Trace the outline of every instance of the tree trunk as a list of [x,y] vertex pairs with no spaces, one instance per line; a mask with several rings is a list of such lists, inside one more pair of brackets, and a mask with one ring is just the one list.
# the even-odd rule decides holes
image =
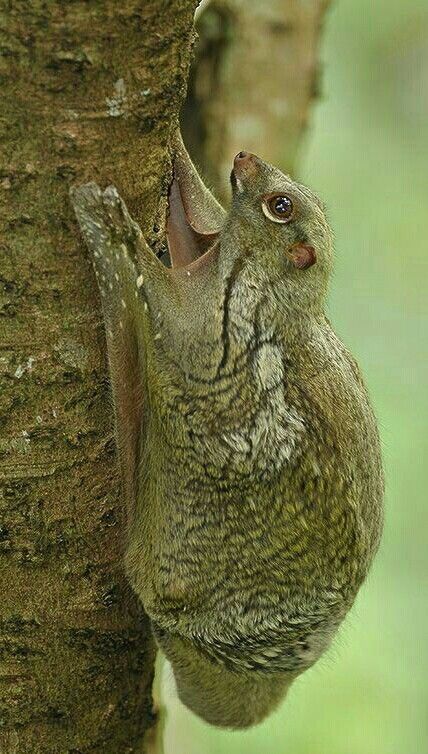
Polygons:
[[120,754],[147,750],[142,740],[152,721],[151,700],[154,648],[147,621],[125,582],[122,565],[123,504],[119,493],[99,301],[95,282],[68,197],[69,185],[89,179],[115,184],[154,247],[161,236],[170,169],[169,139],[185,90],[192,39],[193,0],[110,0],[100,3],[77,0],[2,0],[0,66],[2,87],[0,188],[1,202],[0,325],[1,465],[0,530],[1,630],[0,655],[0,751],[4,754]]
[[319,89],[318,47],[322,22],[330,0],[271,0],[265,3],[258,0],[205,0],[200,9],[197,26],[199,35],[195,61],[191,69],[188,98],[183,113],[183,127],[191,152],[195,156],[219,195],[224,197],[230,171],[231,156],[243,149],[257,153],[266,160],[280,165],[285,172],[292,173],[308,120],[311,104]]

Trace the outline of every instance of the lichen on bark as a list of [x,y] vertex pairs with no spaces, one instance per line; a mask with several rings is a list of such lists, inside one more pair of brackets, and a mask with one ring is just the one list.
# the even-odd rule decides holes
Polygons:
[[1,458],[0,527],[0,751],[4,754],[120,754],[144,750],[143,735],[152,723],[151,688],[155,650],[147,621],[125,581],[122,564],[123,505],[117,473],[100,308],[93,273],[78,231],[68,196],[69,185],[89,179],[116,185],[155,248],[160,238],[170,172],[169,140],[184,94],[192,42],[194,0],[98,2],[47,0],[1,1],[0,73],[2,86],[0,173],[0,394]]

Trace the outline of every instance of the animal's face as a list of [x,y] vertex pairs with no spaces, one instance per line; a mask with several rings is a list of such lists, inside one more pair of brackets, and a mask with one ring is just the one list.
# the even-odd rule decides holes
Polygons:
[[276,283],[279,291],[293,304],[312,308],[322,304],[325,293],[332,260],[332,246],[331,233],[320,201],[309,189],[293,181],[277,169],[248,152],[240,152],[235,158],[231,178],[233,195],[231,208],[226,228],[240,246],[251,254],[255,274],[265,272],[269,280]]

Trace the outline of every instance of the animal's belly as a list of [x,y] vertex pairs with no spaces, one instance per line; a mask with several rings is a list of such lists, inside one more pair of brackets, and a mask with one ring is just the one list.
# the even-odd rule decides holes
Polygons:
[[279,381],[256,400],[252,402],[247,399],[245,394],[237,396],[228,410],[209,411],[193,414],[188,418],[178,444],[177,456],[184,460],[189,470],[189,477],[193,479],[197,475],[202,487],[210,477],[220,480],[225,479],[235,485],[251,477],[255,479],[274,477],[289,463],[294,464],[301,451],[302,440],[305,432],[305,422],[297,409],[285,401],[283,382]]
[[256,477],[274,475],[297,453],[300,436],[304,429],[304,422],[295,409],[285,406],[283,400],[278,400],[277,405],[270,401],[256,411],[246,423],[222,428],[220,425],[216,433],[199,438],[195,449],[212,467],[221,468],[226,471],[227,476],[238,476],[252,474]]

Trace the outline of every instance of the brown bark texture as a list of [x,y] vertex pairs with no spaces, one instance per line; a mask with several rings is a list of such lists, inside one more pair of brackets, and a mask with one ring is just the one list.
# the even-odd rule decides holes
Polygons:
[[285,172],[293,174],[302,140],[308,121],[311,105],[319,90],[320,69],[318,58],[320,31],[329,0],[271,0],[265,3],[258,0],[206,0],[198,17],[197,27],[199,35],[195,60],[191,70],[187,103],[183,113],[183,128],[190,149],[219,195],[224,198],[231,168],[231,156],[243,149],[257,153],[267,161],[278,163]]
[[154,648],[147,621],[125,581],[122,565],[123,507],[119,488],[99,301],[92,268],[79,235],[68,194],[70,185],[87,180],[115,184],[155,249],[161,232],[171,168],[169,141],[184,94],[193,37],[194,0],[0,0],[0,71],[2,96],[0,110],[0,483],[0,753],[7,754],[119,754],[148,751],[142,737],[152,724],[151,697]]

